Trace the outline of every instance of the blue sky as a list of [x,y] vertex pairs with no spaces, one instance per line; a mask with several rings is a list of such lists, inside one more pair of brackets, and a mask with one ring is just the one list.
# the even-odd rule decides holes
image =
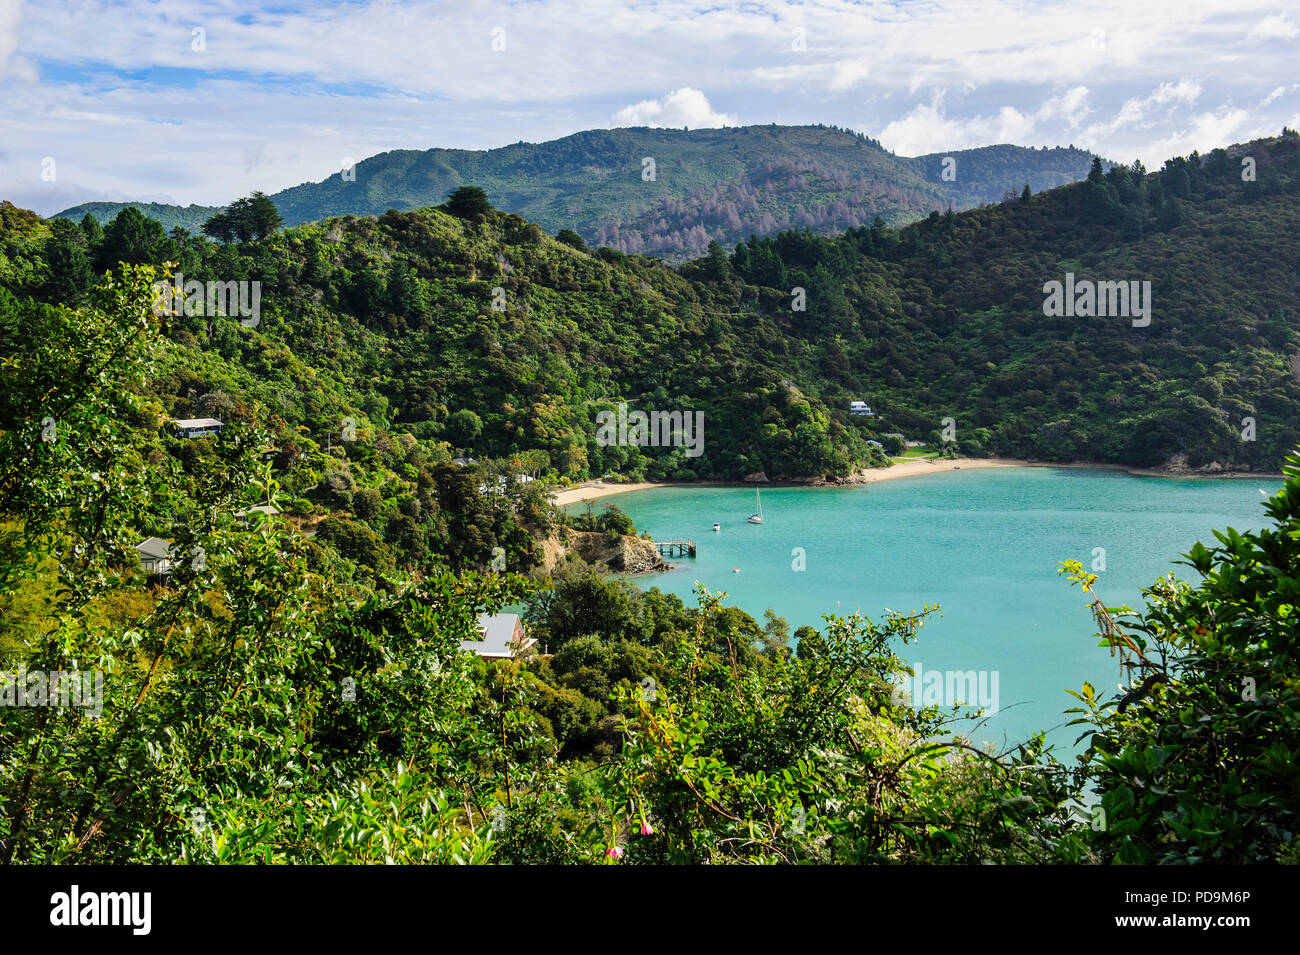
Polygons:
[[218,204],[257,188],[268,192],[330,175],[345,163],[393,148],[486,148],[614,125],[710,126],[758,123],[824,123],[863,131],[904,156],[997,143],[1082,146],[1122,162],[1138,158],[1154,169],[1166,158],[1300,127],[1300,1],[1094,0],[1046,4],[1008,0],[904,0],[881,2],[755,0],[724,6],[668,0],[591,0],[439,3],[384,0],[331,4],[129,0],[0,0],[0,197],[45,214],[94,198]]

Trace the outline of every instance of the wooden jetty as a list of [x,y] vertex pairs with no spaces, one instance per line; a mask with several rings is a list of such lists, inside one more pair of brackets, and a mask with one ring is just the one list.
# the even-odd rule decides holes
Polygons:
[[697,552],[697,545],[693,540],[685,539],[675,539],[668,541],[657,541],[653,543],[661,556],[676,557],[688,556],[695,559]]

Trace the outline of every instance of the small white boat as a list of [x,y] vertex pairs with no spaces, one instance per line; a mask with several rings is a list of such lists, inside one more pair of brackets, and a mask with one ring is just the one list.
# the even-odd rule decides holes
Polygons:
[[756,490],[757,513],[750,515],[747,521],[752,524],[762,524],[763,520],[761,506],[761,498],[758,487]]
[[720,523],[718,522],[714,522],[713,526],[713,530],[716,532],[720,531]]

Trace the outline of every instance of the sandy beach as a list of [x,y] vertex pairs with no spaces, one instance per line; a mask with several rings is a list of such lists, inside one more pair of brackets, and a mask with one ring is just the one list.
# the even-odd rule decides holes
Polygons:
[[[999,468],[1033,466],[1024,460],[995,458],[957,458],[935,461],[920,459],[896,462],[887,468],[873,469],[861,472],[861,478],[854,483],[869,484],[881,481],[912,477],[959,469]],[[624,493],[660,487],[753,486],[765,486],[761,483],[749,482],[636,482],[618,484],[594,481],[577,487],[555,491],[554,502],[562,506]],[[770,486],[783,486],[779,481]],[[822,486],[853,486],[847,484]],[[787,485],[792,486],[818,486],[814,485]]]
[[994,458],[953,458],[949,459],[915,459],[903,461],[896,461],[887,468],[879,469],[871,469],[861,472],[863,476],[861,483],[869,484],[883,481],[945,472],[957,469],[976,469],[1022,467],[1032,466],[1029,462],[1018,459]]
[[[861,471],[856,482],[843,484],[811,485],[792,485],[774,481],[770,486],[850,486],[854,483],[866,484],[947,472],[956,469],[974,470],[979,469],[1033,467],[1100,469],[1121,471],[1137,476],[1169,478],[1257,478],[1273,480],[1281,479],[1282,474],[1225,472],[1220,474],[1183,474],[1130,468],[1107,464],[1031,462],[1022,459],[1002,458],[954,458],[950,459],[914,459],[895,462],[888,467]],[[620,484],[593,481],[576,487],[555,491],[553,495],[555,504],[562,506],[624,493],[662,487],[693,487],[726,486],[736,487],[765,486],[751,482],[632,482]]]
[[667,486],[688,486],[690,485],[646,482],[631,482],[623,484],[614,484],[596,481],[571,488],[558,490],[552,493],[555,505],[562,506],[628,492]]

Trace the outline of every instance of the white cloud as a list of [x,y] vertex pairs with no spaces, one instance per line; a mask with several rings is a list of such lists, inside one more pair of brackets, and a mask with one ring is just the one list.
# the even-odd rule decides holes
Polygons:
[[1276,133],[1269,124],[1264,124],[1253,118],[1245,109],[1226,107],[1193,116],[1189,126],[1173,134],[1157,140],[1151,144],[1141,158],[1150,168],[1158,168],[1164,160],[1175,156],[1188,155],[1193,151],[1207,151],[1217,146],[1238,142]]
[[1110,121],[1095,124],[1086,130],[1086,137],[1091,141],[1101,141],[1127,127],[1149,128],[1153,122],[1151,115],[1157,105],[1175,108],[1179,105],[1192,106],[1201,95],[1202,87],[1198,82],[1184,78],[1175,83],[1166,81],[1150,94],[1143,97],[1132,97],[1126,100]]
[[22,0],[0,0],[0,76],[4,75],[7,69],[10,58],[18,48],[19,35],[19,29],[23,16],[23,5]]
[[1300,88],[1300,84],[1293,84],[1290,86],[1278,86],[1263,99],[1258,106],[1261,108],[1267,106],[1288,92],[1292,92]]
[[1024,142],[1034,131],[1034,119],[1009,106],[1002,106],[995,115],[979,116],[949,116],[944,113],[942,93],[935,93],[929,105],[919,105],[903,118],[889,123],[880,133],[879,140],[887,148],[902,155],[915,156],[947,149],[961,149],[992,144]]
[[647,100],[618,110],[610,120],[612,126],[619,127],[635,126],[662,127],[715,128],[728,125],[735,126],[740,124],[736,117],[714,111],[704,93],[691,87],[683,87],[658,100]]
[[1198,99],[1202,91],[1201,85],[1195,81],[1184,78],[1175,83],[1164,82],[1146,101],[1156,104],[1164,104],[1172,102],[1181,102],[1190,105]]
[[[74,3],[0,1],[0,97],[5,98],[3,147],[25,177],[4,198],[25,191],[43,203],[44,184],[24,184],[43,155],[59,156],[59,179],[105,193],[172,194],[182,201],[220,202],[258,187],[270,191],[335,172],[339,158],[398,148],[485,147],[554,138],[611,122],[695,127],[746,122],[829,123],[854,127],[906,153],[1004,142],[1081,143],[1111,158],[1147,157],[1158,144],[1231,128],[1212,119],[1232,104],[1251,103],[1248,129],[1294,123],[1294,101],[1268,91],[1294,78],[1295,0],[1086,0],[1069,7],[1012,0],[755,0],[716,6],[692,0],[472,0],[435,4],[422,0],[357,0],[339,5],[250,4],[249,0],[78,0]],[[910,98],[930,88],[953,91],[946,102]],[[206,52],[191,50],[193,27],[206,29]],[[504,50],[493,50],[493,29],[503,27]],[[1203,151],[1226,142],[1206,140],[1191,145]],[[804,28],[803,44],[792,43],[794,26]],[[716,111],[701,90],[728,107]]]
[[871,72],[869,59],[864,58],[839,61],[834,66],[834,72],[829,84],[829,90],[834,91],[842,91],[857,87],[867,79]]
[[1090,91],[1088,87],[1080,85],[1073,87],[1058,95],[1051,97],[1044,101],[1034,118],[1041,121],[1055,119],[1062,121],[1065,127],[1070,130],[1078,128],[1086,117],[1093,111],[1089,104]]
[[1295,38],[1300,33],[1300,29],[1287,18],[1287,14],[1284,12],[1279,14],[1265,18],[1255,25],[1248,35],[1247,39],[1286,39]]

